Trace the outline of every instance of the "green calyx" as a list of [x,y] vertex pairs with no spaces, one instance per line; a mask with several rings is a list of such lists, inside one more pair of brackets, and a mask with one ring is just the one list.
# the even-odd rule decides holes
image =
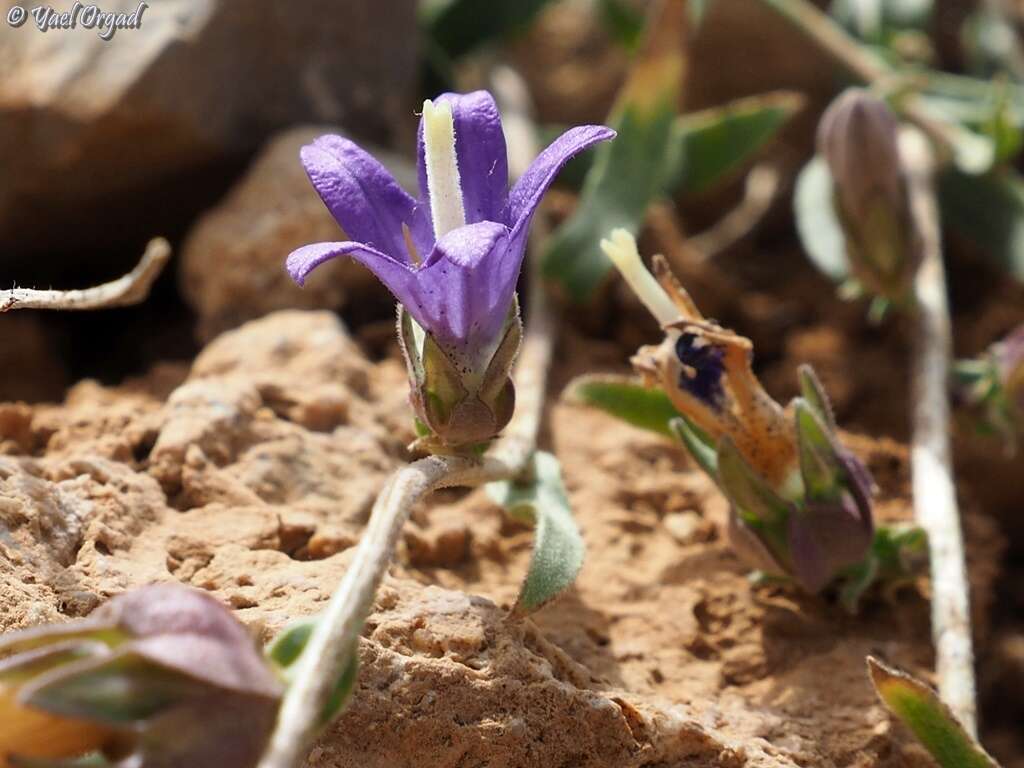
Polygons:
[[512,366],[522,341],[522,326],[519,316],[518,302],[514,301],[498,344],[481,372],[458,360],[452,350],[446,350],[429,334],[420,329],[404,308],[399,309],[398,333],[410,378],[410,399],[419,422],[427,428],[428,433],[417,441],[416,446],[433,453],[463,454],[476,452],[476,448],[497,436],[510,420],[514,411],[515,391],[511,376]]

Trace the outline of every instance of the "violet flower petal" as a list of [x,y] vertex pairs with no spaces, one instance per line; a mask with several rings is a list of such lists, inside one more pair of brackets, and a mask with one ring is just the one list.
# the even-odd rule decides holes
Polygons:
[[562,168],[572,157],[597,143],[614,138],[615,131],[604,126],[590,125],[575,127],[564,133],[541,152],[511,190],[509,201],[509,224],[513,231],[513,238],[524,234],[544,194]]
[[[509,228],[496,222],[484,221],[458,228],[441,238],[417,275],[417,298],[428,322],[419,321],[443,344],[472,347],[478,344],[485,346],[496,337],[504,324],[515,288],[518,269],[512,272],[512,280],[501,280],[497,277],[508,262],[521,262],[523,255],[510,252]],[[415,318],[412,307],[406,305]]]
[[348,139],[335,135],[326,135],[303,147],[300,155],[307,174],[324,203],[350,239],[364,243],[400,262],[410,263],[402,226],[407,224],[413,244],[422,255],[429,252],[433,244],[432,227],[429,220],[429,212],[400,187],[391,174],[373,157]]
[[862,561],[871,545],[873,528],[869,517],[865,520],[864,511],[856,498],[851,493],[844,493],[835,502],[808,502],[806,510],[790,517],[788,535],[791,558],[795,577],[810,592],[817,593],[845,569]]
[[[499,111],[491,94],[483,90],[465,94],[445,93],[433,100],[435,104],[446,103],[452,106],[456,154],[467,224],[490,221],[508,224],[508,181],[507,150]],[[429,217],[429,197],[424,158],[423,126],[421,120],[419,128],[417,157],[420,189],[425,208]]]
[[417,287],[417,270],[363,243],[345,241],[316,243],[301,247],[290,254],[286,262],[286,268],[292,278],[298,285],[302,286],[310,272],[323,263],[337,257],[348,256],[366,266],[408,310],[417,321],[426,328],[429,321],[421,309]]

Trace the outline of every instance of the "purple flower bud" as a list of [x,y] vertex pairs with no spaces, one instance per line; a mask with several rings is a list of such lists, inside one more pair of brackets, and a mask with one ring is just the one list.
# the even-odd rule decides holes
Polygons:
[[1019,433],[1024,433],[1024,326],[1020,326],[994,347],[994,354],[1000,385]]
[[[244,627],[220,603],[204,593],[175,584],[148,586],[115,598],[82,621],[21,631],[0,639],[0,702],[19,717],[0,733],[0,765],[5,758],[72,758],[84,751],[100,750],[118,765],[191,766],[198,768],[244,768],[255,764],[273,725],[283,687]],[[64,740],[42,743],[29,737],[41,723]]]
[[546,148],[509,191],[506,149],[499,112],[491,95],[481,90],[467,95],[447,94],[425,104],[418,151],[420,199],[407,195],[381,164],[352,142],[339,136],[323,136],[301,150],[302,161],[316,190],[351,240],[302,246],[287,258],[287,270],[300,286],[316,266],[338,256],[349,256],[372,270],[401,304],[405,314],[400,323],[412,384],[412,403],[421,421],[432,430],[439,447],[456,448],[492,439],[510,419],[512,396],[507,374],[518,345],[518,318],[514,305],[515,289],[525,252],[530,224],[545,192],[565,163],[574,155],[616,134],[602,125],[572,128]]
[[976,412],[981,427],[986,431],[995,433],[1003,439],[1008,456],[1014,455],[1024,435],[1024,326],[1020,326],[1000,341],[991,345],[985,354],[977,359],[958,361],[955,368],[955,378],[960,399]]
[[912,277],[921,260],[921,247],[911,214],[907,184],[900,157],[898,142],[899,126],[897,119],[885,102],[862,89],[850,88],[834,100],[822,117],[818,131],[818,149],[828,165],[834,184],[834,204],[845,235],[847,255],[853,275],[870,291],[893,301],[901,301],[906,297]]

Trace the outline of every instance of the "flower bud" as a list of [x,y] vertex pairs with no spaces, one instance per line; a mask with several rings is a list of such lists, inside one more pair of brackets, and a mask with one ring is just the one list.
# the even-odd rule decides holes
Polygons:
[[[871,479],[863,465],[839,444],[832,430],[831,415],[820,406],[827,403],[810,368],[801,369],[801,382],[812,389],[811,398],[796,398],[786,413],[785,435],[795,442],[799,463],[796,482],[791,481],[784,487],[773,486],[772,479],[758,472],[729,435],[722,438],[715,449],[715,479],[731,504],[730,539],[738,551],[753,566],[773,576],[787,575],[811,593],[819,592],[847,570],[865,559],[874,537],[870,501]],[[691,434],[683,440],[687,445],[702,439],[690,428]]]
[[483,364],[477,363],[450,346],[442,346],[434,336],[420,328],[404,309],[399,310],[398,334],[410,379],[410,401],[417,418],[427,432],[417,445],[433,452],[462,452],[473,449],[497,436],[510,420],[514,412],[515,392],[511,376],[512,366],[521,343],[522,330],[517,301],[513,305],[497,347],[484,360]]
[[904,301],[922,256],[920,240],[911,213],[907,182],[901,161],[898,142],[899,126],[897,119],[885,102],[862,89],[850,88],[834,100],[822,117],[818,131],[818,150],[827,163],[834,185],[834,205],[844,233],[847,256],[852,273],[869,292],[894,302]]
[[980,359],[958,361],[955,371],[961,398],[979,413],[983,427],[999,435],[1004,440],[1008,455],[1014,455],[1024,433],[1024,326],[1020,326],[1001,341],[994,343]]
[[0,732],[0,764],[29,765],[37,760],[63,760],[97,750],[117,765],[168,766],[186,765],[197,768],[245,768],[256,763],[272,727],[283,687],[247,632],[222,605],[209,596],[176,584],[149,586],[114,598],[84,621],[25,630],[0,638],[0,696],[4,727]]

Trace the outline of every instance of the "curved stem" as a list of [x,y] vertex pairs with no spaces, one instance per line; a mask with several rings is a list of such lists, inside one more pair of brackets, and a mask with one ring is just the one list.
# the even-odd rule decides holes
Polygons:
[[921,134],[911,129],[901,137],[901,151],[908,171],[912,209],[923,244],[923,259],[914,283],[918,324],[913,375],[913,427],[911,457],[914,507],[917,521],[928,532],[932,583],[932,627],[939,695],[969,733],[976,736],[976,707],[968,581],[961,527],[953,477],[949,431],[948,383],[951,358],[951,326],[933,180],[934,160],[929,145]]
[[11,289],[0,292],[0,313],[16,309],[90,310],[130,305],[142,302],[147,296],[152,285],[170,258],[171,250],[167,241],[161,237],[150,241],[138,265],[129,273],[113,281],[87,289],[75,290],[65,290]]
[[479,484],[508,477],[511,467],[499,461],[440,456],[428,456],[401,469],[390,479],[377,499],[353,559],[318,623],[296,667],[294,679],[283,701],[278,717],[278,723],[259,768],[290,768],[298,763],[319,730],[322,714],[334,690],[337,679],[355,649],[366,617],[371,610],[376,592],[390,564],[401,531],[415,503],[433,490],[444,487]]

